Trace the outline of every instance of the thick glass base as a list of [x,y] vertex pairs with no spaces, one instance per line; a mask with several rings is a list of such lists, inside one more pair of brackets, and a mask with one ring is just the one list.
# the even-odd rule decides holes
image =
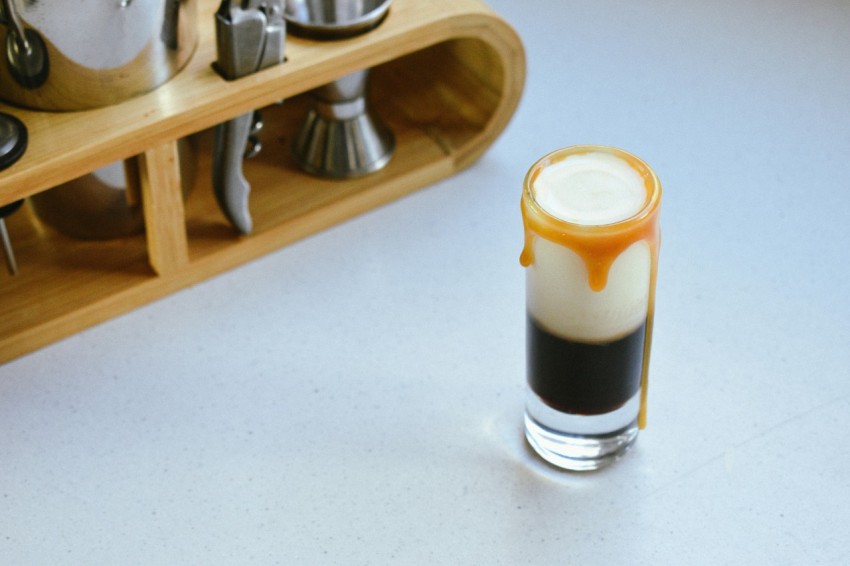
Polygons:
[[598,469],[610,464],[625,454],[634,443],[638,435],[637,412],[639,405],[639,394],[615,412],[596,416],[584,416],[561,413],[544,404],[537,396],[529,392],[525,418],[525,427],[526,437],[530,445],[544,460],[560,468],[573,471],[589,471]]

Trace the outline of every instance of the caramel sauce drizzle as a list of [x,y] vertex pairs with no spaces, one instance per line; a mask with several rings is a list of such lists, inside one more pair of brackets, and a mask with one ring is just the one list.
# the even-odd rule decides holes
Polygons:
[[[528,267],[534,263],[533,238],[540,237],[568,248],[581,258],[587,268],[589,288],[598,293],[606,287],[611,266],[620,254],[637,241],[647,241],[650,249],[650,291],[647,313],[645,343],[641,377],[641,393],[638,425],[640,429],[646,428],[646,413],[648,382],[648,372],[655,307],[655,294],[660,236],[659,220],[661,193],[661,185],[655,174],[642,160],[616,149],[615,154],[629,163],[643,178],[647,196],[644,207],[635,215],[622,221],[605,225],[590,226],[567,223],[551,215],[541,208],[534,199],[532,189],[534,181],[543,168],[580,151],[559,155],[552,155],[539,161],[526,176],[521,204],[524,232],[524,245],[520,257],[521,266]],[[612,150],[596,146],[588,146],[586,152]]]

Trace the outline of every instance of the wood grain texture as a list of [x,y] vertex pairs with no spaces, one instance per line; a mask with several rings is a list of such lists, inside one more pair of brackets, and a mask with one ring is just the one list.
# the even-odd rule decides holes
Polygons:
[[[18,277],[0,276],[0,363],[262,255],[453,174],[474,162],[504,129],[517,106],[524,85],[525,63],[522,45],[514,31],[479,0],[396,1],[383,24],[367,34],[346,40],[326,42],[287,37],[286,63],[234,82],[223,81],[211,68],[215,53],[212,25],[216,1],[201,1],[200,42],[194,57],[179,75],[153,92],[111,107],[72,113],[33,112],[0,106],[25,120],[31,132],[30,148],[19,163],[0,174],[0,203],[7,203],[72,179],[117,160],[137,160],[148,235],[98,242],[75,241],[43,225],[27,208],[7,220],[20,264]],[[343,181],[320,179],[300,171],[291,157],[291,144],[309,105],[307,91],[355,70],[371,66],[370,105],[396,135],[397,149],[388,167],[365,177]],[[211,126],[254,108],[263,108],[265,127],[261,133],[264,150],[245,164],[255,231],[247,237],[235,233],[218,209],[211,191]],[[174,159],[175,140],[189,136],[196,142],[196,181],[185,203],[179,198],[179,176]]]
[[182,268],[188,263],[188,251],[178,148],[176,140],[158,145],[147,150],[138,158],[139,184],[141,193],[147,240],[148,258],[153,269],[160,275],[166,275]]

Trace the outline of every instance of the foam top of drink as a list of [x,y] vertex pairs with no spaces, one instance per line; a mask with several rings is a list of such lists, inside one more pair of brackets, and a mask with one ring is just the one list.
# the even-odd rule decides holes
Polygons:
[[571,155],[564,159],[548,165],[540,170],[532,185],[535,202],[549,214],[564,221],[582,225],[603,225],[618,222],[634,216],[644,207],[647,197],[644,181],[640,174],[620,157],[602,152],[597,151]]

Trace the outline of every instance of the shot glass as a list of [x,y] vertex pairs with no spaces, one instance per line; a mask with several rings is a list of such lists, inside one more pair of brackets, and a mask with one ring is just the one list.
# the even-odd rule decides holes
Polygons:
[[605,146],[574,146],[552,152],[534,163],[525,177],[521,205],[524,228],[524,247],[519,261],[526,268],[527,344],[527,389],[525,428],[527,441],[543,459],[560,468],[578,471],[599,469],[619,458],[632,446],[646,422],[647,375],[653,323],[655,287],[660,236],[659,221],[661,186],[657,176],[642,160],[622,150]]

